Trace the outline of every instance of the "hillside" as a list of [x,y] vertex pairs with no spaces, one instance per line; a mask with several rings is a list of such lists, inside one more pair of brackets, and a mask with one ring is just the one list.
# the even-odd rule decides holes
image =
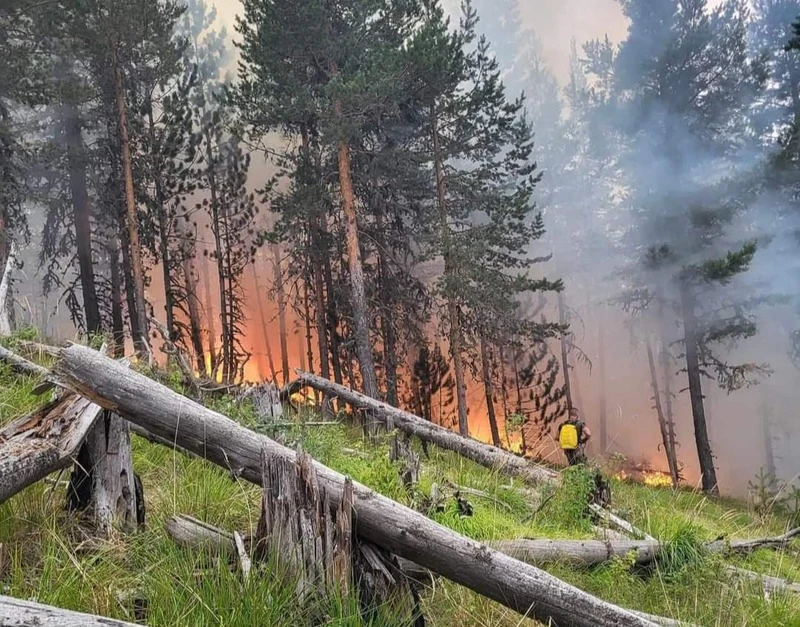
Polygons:
[[[252,531],[259,518],[261,490],[206,462],[134,436],[134,467],[142,477],[147,511],[146,529],[132,535],[115,534],[108,541],[93,538],[87,521],[64,512],[66,473],[32,486],[0,506],[0,583],[4,594],[69,609],[133,621],[137,612],[133,599],[146,600],[144,615],[147,625],[337,625],[404,625],[386,609],[368,621],[359,616],[358,601],[351,596],[334,601],[297,603],[293,585],[267,563],[244,585],[228,563],[175,545],[163,528],[170,516],[186,514],[228,530]],[[704,551],[701,542],[720,538],[753,538],[779,535],[794,523],[775,511],[759,512],[742,502],[709,498],[693,491],[651,487],[612,480],[613,504],[631,523],[668,545],[661,557],[649,568],[632,568],[633,562],[620,558],[593,568],[575,568],[563,563],[545,566],[549,572],[582,589],[621,606],[698,625],[730,626],[747,625],[800,626],[800,595],[789,593],[764,594],[760,583],[729,575],[728,565],[799,582],[798,540],[781,552],[762,549],[746,557],[727,558]],[[246,426],[310,453],[314,458],[397,501],[423,511],[446,526],[479,541],[531,538],[590,539],[597,533],[583,513],[586,500],[586,475],[581,471],[566,472],[564,486],[552,493],[534,493],[520,484],[448,452],[429,447],[429,458],[419,449],[422,460],[420,479],[414,491],[406,491],[388,454],[388,436],[383,436],[375,446],[365,441],[343,413],[339,425],[303,426],[321,419],[309,411],[291,416],[291,423],[269,428],[259,423],[249,402],[226,396],[212,401],[213,408]],[[437,579],[420,595],[426,625],[535,625],[493,602],[445,580]],[[0,372],[0,426],[38,406],[42,400],[31,393],[36,382],[1,367]],[[429,505],[434,483],[443,495],[442,512]],[[467,516],[452,494],[459,485],[471,511]]]

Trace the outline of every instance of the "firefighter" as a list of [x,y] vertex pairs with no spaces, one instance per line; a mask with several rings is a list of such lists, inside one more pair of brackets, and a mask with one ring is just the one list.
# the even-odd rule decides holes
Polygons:
[[559,426],[558,432],[559,436],[559,443],[565,454],[569,466],[581,464],[586,462],[584,451],[584,447],[586,443],[591,437],[591,433],[588,427],[579,419],[579,415],[577,409],[573,408],[569,410],[569,416],[567,420]]

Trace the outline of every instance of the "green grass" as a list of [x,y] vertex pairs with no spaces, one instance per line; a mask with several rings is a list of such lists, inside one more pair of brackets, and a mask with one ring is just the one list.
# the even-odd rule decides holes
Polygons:
[[[188,514],[230,530],[251,531],[258,521],[260,492],[254,485],[232,481],[229,474],[213,465],[134,438],[134,463],[143,480],[148,513],[147,530],[98,542],[89,538],[81,521],[63,511],[64,486],[41,481],[0,507],[0,586],[8,595],[133,621],[132,594],[147,598],[147,622],[153,626],[324,625],[401,627],[405,623],[386,610],[366,622],[360,617],[354,597],[296,601],[293,584],[274,563],[260,565],[246,586],[227,563],[204,553],[175,547],[164,531],[164,523],[173,514]],[[588,570],[555,564],[547,570],[584,590],[622,606],[689,621],[698,625],[729,626],[760,625],[800,627],[800,600],[779,595],[766,599],[756,584],[728,579],[723,569],[727,563],[800,582],[796,542],[792,552],[759,551],[750,556],[726,561],[702,550],[702,542],[719,537],[750,537],[781,533],[787,521],[779,515],[761,515],[739,501],[709,499],[692,491],[651,488],[613,481],[614,506],[636,525],[670,544],[661,560],[651,569],[632,569],[630,560],[622,559]],[[466,495],[473,507],[473,516],[462,517],[450,498],[443,512],[428,512],[435,520],[475,539],[488,540],[525,537],[592,538],[591,524],[582,516],[588,477],[577,470],[566,474],[565,487],[549,497],[449,452],[431,448],[429,458],[424,457],[420,482],[412,493],[405,490],[389,457],[386,438],[375,446],[362,441],[356,429],[343,425],[320,428],[296,426],[283,433],[288,444],[301,447],[320,461],[409,506],[420,507],[430,495],[434,482],[449,495],[451,485],[480,490],[485,496]],[[459,586],[440,579],[422,598],[428,625],[518,626],[534,623]],[[36,381],[21,379],[0,367],[0,424],[35,407],[42,401],[30,395]],[[213,402],[214,408],[251,427],[258,427],[250,407],[227,398]]]

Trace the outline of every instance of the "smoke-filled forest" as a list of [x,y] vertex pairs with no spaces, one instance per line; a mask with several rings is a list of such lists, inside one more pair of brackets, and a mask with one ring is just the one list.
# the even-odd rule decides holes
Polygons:
[[[788,0],[618,0],[625,36],[564,43],[569,72],[555,76],[536,33],[536,7],[476,0],[457,7],[432,0],[248,1],[237,7],[232,33],[204,1],[10,0],[2,5],[0,262],[8,266],[3,329],[33,327],[46,337],[62,340],[102,335],[113,343],[113,355],[166,362],[165,342],[180,348],[196,373],[225,384],[268,381],[284,385],[299,367],[458,431],[524,455],[556,460],[555,429],[574,407],[593,432],[592,456],[620,455],[708,492],[744,493],[757,475],[781,486],[798,475],[797,367],[800,363],[800,321],[797,296],[800,75],[799,2]],[[306,400],[330,409],[330,399],[309,395]]]
[[800,613],[800,93],[800,0],[216,0],[0,0],[0,626],[147,625],[401,627],[484,625],[507,627],[797,626]]

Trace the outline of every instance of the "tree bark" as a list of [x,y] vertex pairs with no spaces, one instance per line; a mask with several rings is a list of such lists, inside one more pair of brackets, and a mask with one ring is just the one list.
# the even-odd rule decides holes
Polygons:
[[660,352],[662,374],[664,378],[664,402],[665,416],[667,423],[670,455],[675,461],[676,467],[678,467],[677,449],[675,431],[674,413],[673,408],[672,379],[673,374],[670,367],[670,356],[664,334],[662,331],[661,342],[661,354]]
[[[422,515],[359,484],[354,484],[354,507],[359,536],[400,556],[413,561],[527,616],[562,627],[617,626],[647,626],[651,623],[569,585],[546,573],[453,532]],[[262,458],[296,459],[295,452],[251,431],[229,419],[195,403],[138,373],[123,367],[85,347],[73,346],[63,351],[55,372],[73,388],[161,437],[172,438],[183,446],[253,483],[263,484]],[[331,507],[338,507],[342,500],[346,480],[343,475],[315,462],[314,466],[320,485],[330,497]]]
[[[462,352],[462,335],[460,313],[460,309],[454,297],[450,293],[446,296],[447,316],[449,327],[449,340],[451,356],[453,361],[456,390],[459,434],[469,438],[468,411],[466,397],[465,371]],[[438,117],[434,106],[431,112],[432,126],[431,130],[434,156],[434,170],[436,182],[437,198],[444,263],[444,280],[446,284],[455,271],[453,267],[451,234],[448,219],[446,197],[446,181],[438,128]]]
[[97,334],[101,332],[101,318],[95,280],[91,228],[91,210],[87,187],[86,161],[84,156],[85,150],[82,138],[80,116],[74,105],[65,105],[64,130],[66,138],[70,189],[71,193],[77,254],[84,310],[86,318],[86,329],[89,334]]
[[392,277],[387,265],[386,254],[387,243],[384,234],[383,209],[380,202],[376,202],[373,210],[375,217],[375,235],[377,243],[377,258],[380,302],[380,310],[381,332],[383,346],[386,399],[388,404],[399,408],[397,364],[397,336],[391,314],[392,296]]
[[[151,170],[155,188],[157,218],[159,226],[159,246],[163,276],[165,299],[166,327],[170,341],[176,341],[175,316],[176,299],[170,264],[169,234],[172,222],[167,213],[167,206],[159,164],[152,164]],[[155,125],[152,108],[152,101],[149,101],[147,115],[148,129],[152,150],[156,150]]]
[[480,341],[480,348],[482,368],[482,373],[488,417],[493,443],[495,447],[500,447],[501,443],[500,438],[494,402],[493,389],[489,359],[489,352],[485,338],[481,334]]
[[188,254],[184,253],[184,257],[182,264],[186,294],[187,308],[189,319],[189,328],[192,347],[195,354],[195,362],[197,371],[201,376],[202,374],[211,375],[207,372],[202,337],[202,328],[200,312],[200,306],[197,281],[194,272],[192,259]]
[[135,624],[99,616],[76,612],[29,601],[25,601],[6,596],[0,596],[0,625],[7,627],[142,627]]
[[226,285],[225,255],[222,239],[222,220],[221,215],[225,208],[221,207],[218,199],[215,166],[215,159],[211,139],[210,132],[207,128],[204,133],[205,137],[207,168],[211,208],[212,230],[214,237],[216,267],[218,276],[219,290],[220,316],[222,331],[222,381],[230,384],[232,375],[230,371],[232,345],[229,341],[230,337],[228,306],[230,295]]
[[702,488],[707,494],[718,495],[719,489],[711,446],[708,434],[701,380],[701,376],[698,350],[697,323],[695,312],[696,305],[689,286],[683,285],[681,289],[682,319],[683,317],[687,373],[699,464],[702,476]]
[[560,482],[560,476],[557,472],[494,446],[462,436],[448,429],[349,389],[311,374],[299,372],[301,383],[325,391],[356,408],[371,410],[377,418],[384,420],[390,417],[397,429],[444,449],[453,451],[485,467],[503,472],[534,484]]
[[645,331],[645,339],[654,404],[660,429],[665,455],[667,460],[673,487],[678,487],[679,483],[679,476],[677,462],[671,454],[669,431],[661,400],[661,395],[659,387],[658,378],[652,347],[651,337],[648,331]]
[[69,394],[57,402],[51,403],[29,415],[13,421],[0,431],[0,504],[22,490],[52,473],[70,465],[90,430],[102,412],[101,408],[86,399],[74,394]]
[[323,261],[323,269],[327,299],[326,320],[326,325],[328,332],[330,344],[331,363],[333,370],[334,379],[337,383],[342,384],[343,378],[340,354],[340,347],[338,331],[339,326],[339,322],[334,295],[334,290],[330,260],[327,256]]
[[[351,302],[356,350],[359,363],[364,394],[372,398],[378,398],[378,388],[372,351],[365,285],[358,229],[357,211],[355,201],[355,196],[351,176],[350,149],[346,141],[340,140],[337,148],[339,176],[342,198],[342,206],[345,218],[345,232],[348,264],[351,286]],[[375,434],[376,423],[368,413],[364,427],[368,434]],[[334,111],[337,118],[342,119],[342,108],[341,103],[337,98],[334,102]]]
[[281,356],[281,365],[283,377],[282,385],[287,385],[289,377],[288,339],[286,317],[286,301],[283,280],[280,249],[278,244],[273,244],[274,268],[274,275],[278,309],[279,331],[279,336]]
[[206,307],[204,307],[204,315],[208,329],[208,336],[209,358],[207,368],[208,376],[214,378],[216,375],[218,364],[218,356],[216,344],[217,335],[213,309],[213,303],[211,285],[210,269],[209,268],[210,262],[207,257],[203,265],[203,271],[204,289],[206,297]]
[[123,75],[115,50],[112,55],[115,84],[115,90],[120,140],[121,160],[124,180],[126,217],[131,269],[133,294],[136,313],[135,319],[136,325],[132,332],[138,355],[142,357],[150,355],[146,306],[144,286],[145,282],[139,232],[137,209],[134,186],[133,171],[128,125],[128,118]]
[[122,277],[120,272],[119,247],[119,240],[116,232],[113,228],[108,238],[108,252],[110,260],[112,332],[114,342],[113,357],[120,358],[124,355],[125,349],[125,339],[124,322],[122,300]]

